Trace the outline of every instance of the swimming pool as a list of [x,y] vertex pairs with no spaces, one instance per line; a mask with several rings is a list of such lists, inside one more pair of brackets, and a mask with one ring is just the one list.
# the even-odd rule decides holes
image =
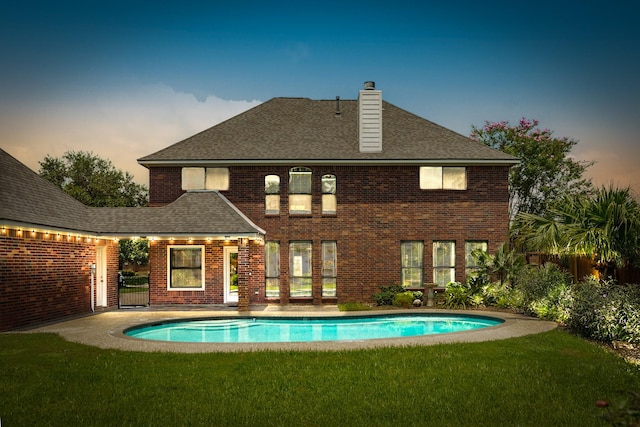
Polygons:
[[358,341],[374,339],[407,337],[465,331],[493,326],[503,323],[503,319],[481,316],[466,315],[404,314],[394,315],[303,318],[270,317],[220,318],[196,319],[164,322],[138,326],[125,330],[124,334],[130,337],[147,340],[178,342],[219,343],[262,343],[285,342],[342,341]]

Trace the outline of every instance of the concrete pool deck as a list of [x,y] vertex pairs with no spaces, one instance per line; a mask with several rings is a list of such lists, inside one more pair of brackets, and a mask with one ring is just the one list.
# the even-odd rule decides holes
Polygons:
[[[94,346],[105,349],[115,349],[128,351],[151,352],[199,353],[212,352],[235,352],[269,350],[318,350],[323,351],[440,344],[445,343],[478,342],[504,339],[545,332],[556,328],[556,323],[511,313],[490,311],[472,310],[462,311],[437,309],[377,310],[354,312],[340,312],[336,306],[321,306],[283,307],[275,306],[253,307],[250,312],[239,313],[235,308],[200,306],[176,307],[159,307],[158,306],[107,311],[32,329],[27,332],[41,332],[56,333],[69,341]],[[132,338],[123,334],[124,330],[137,325],[184,319],[220,317],[301,317],[334,316],[339,317],[387,314],[402,314],[457,314],[494,317],[505,321],[499,325],[471,331],[450,333],[446,334],[371,340],[277,343],[193,343],[153,341]]]

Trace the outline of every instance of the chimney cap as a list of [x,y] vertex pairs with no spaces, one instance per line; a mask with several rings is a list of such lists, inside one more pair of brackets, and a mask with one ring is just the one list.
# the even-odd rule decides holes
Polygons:
[[373,81],[366,81],[364,84],[364,89],[367,90],[375,90],[375,82]]

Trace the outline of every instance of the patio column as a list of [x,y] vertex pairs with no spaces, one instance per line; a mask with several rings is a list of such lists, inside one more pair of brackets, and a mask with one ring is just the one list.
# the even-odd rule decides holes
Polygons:
[[238,278],[238,311],[249,311],[249,283],[250,267],[249,244],[249,239],[245,238],[240,238],[238,241],[238,264],[237,268]]

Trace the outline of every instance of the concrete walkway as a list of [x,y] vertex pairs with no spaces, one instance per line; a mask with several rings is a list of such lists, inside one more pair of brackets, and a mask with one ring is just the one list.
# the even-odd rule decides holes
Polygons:
[[[236,308],[192,306],[194,307],[150,307],[109,311],[45,326],[34,329],[27,332],[48,332],[60,334],[66,340],[107,349],[116,349],[129,351],[198,353],[209,352],[233,352],[267,350],[320,350],[324,351],[357,349],[396,346],[430,345],[443,343],[476,342],[505,339],[544,332],[556,328],[556,323],[509,313],[486,311],[452,311],[436,309],[387,310],[359,312],[341,312],[334,306],[318,306],[290,307],[268,306],[252,308],[250,312],[238,313]],[[470,314],[500,318],[504,320],[503,324],[477,330],[436,335],[355,341],[298,342],[294,343],[240,343],[236,344],[216,343],[186,343],[153,341],[130,338],[122,332],[133,326],[179,319],[222,317],[294,317],[335,316],[340,317],[385,314],[392,314],[404,313]]]

